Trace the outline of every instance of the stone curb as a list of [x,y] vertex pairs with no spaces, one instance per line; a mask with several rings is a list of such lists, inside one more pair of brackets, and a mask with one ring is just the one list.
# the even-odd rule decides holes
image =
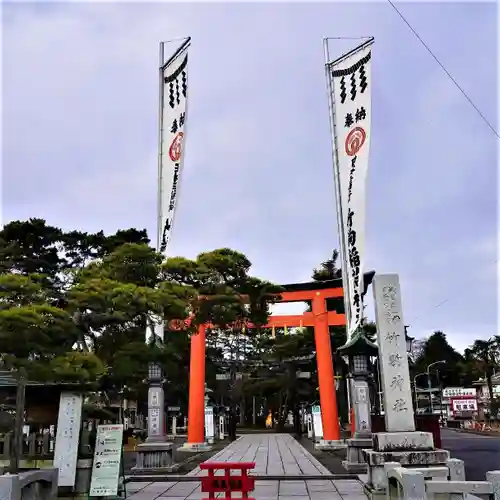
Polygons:
[[459,433],[466,433],[480,435],[493,437],[497,437],[500,436],[500,431],[494,431],[496,430],[490,431],[485,431],[469,429],[463,429],[445,428]]

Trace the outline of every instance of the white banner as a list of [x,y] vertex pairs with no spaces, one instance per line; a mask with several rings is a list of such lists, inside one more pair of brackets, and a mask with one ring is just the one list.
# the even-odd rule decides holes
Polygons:
[[[187,105],[188,51],[191,39],[187,39],[174,55],[161,70],[160,106],[161,112],[159,127],[160,131],[159,150],[159,173],[158,180],[159,196],[158,205],[157,250],[166,257],[167,247],[171,236],[179,189],[180,178],[184,157],[184,149],[186,129]],[[164,324],[161,317],[151,314],[146,329],[146,342],[150,341],[154,333],[156,341],[164,339]],[[163,48],[161,52],[163,58]]]
[[161,231],[159,238],[159,250],[165,255],[171,234],[178,195],[180,178],[184,156],[184,152],[186,124],[188,79],[188,53],[189,43],[163,69],[163,105],[161,141],[161,162],[159,184],[160,182],[160,212],[159,216]]
[[54,467],[59,469],[58,480],[58,486],[69,486],[73,487],[75,483],[81,418],[83,402],[83,398],[81,394],[61,392],[60,399],[54,455]]
[[344,291],[348,287],[347,294],[349,302],[346,306],[349,310],[348,338],[352,335],[359,326],[362,318],[363,266],[364,261],[366,184],[369,156],[371,113],[371,46],[374,41],[370,41],[347,55],[327,65],[332,93],[329,97],[333,112],[334,130],[336,151],[335,156],[335,175],[339,186],[340,194],[338,202],[342,211],[342,226],[341,230],[344,234],[344,240],[341,244],[343,257],[346,261],[347,283],[344,277]]
[[122,453],[123,429],[123,425],[120,424],[116,425],[98,425],[97,431],[89,497],[98,497],[113,496],[117,495],[120,472],[120,468]]

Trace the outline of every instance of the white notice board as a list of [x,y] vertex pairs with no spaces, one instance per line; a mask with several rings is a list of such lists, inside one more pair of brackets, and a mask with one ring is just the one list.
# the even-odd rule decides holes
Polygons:
[[209,406],[205,406],[205,436],[207,440],[214,439],[214,418],[213,407]]
[[323,437],[323,431],[321,411],[319,404],[314,406],[312,406],[312,420],[314,436],[314,440],[321,440]]
[[83,399],[81,394],[62,392],[60,398],[56,438],[53,463],[55,468],[59,468],[58,481],[58,486],[68,486],[73,487],[75,483],[77,461]]
[[117,495],[119,479],[122,450],[123,428],[121,423],[116,425],[98,425],[97,432],[91,480],[89,496],[94,497],[110,496]]

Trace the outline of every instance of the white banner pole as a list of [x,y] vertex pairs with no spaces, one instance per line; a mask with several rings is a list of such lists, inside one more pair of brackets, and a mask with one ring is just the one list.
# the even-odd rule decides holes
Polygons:
[[163,120],[164,98],[164,84],[163,80],[165,60],[164,56],[165,42],[161,41],[159,45],[159,93],[158,126],[158,175],[157,180],[158,184],[157,205],[157,226],[156,245],[157,251],[160,251],[161,244],[163,212],[162,208],[163,192],[163,165],[162,161],[163,151]]
[[343,277],[343,283],[347,325],[347,334],[348,340],[362,324],[363,312],[363,277],[366,207],[366,177],[368,169],[371,130],[371,45],[375,39],[371,38],[354,49],[333,61],[329,61],[328,46],[328,39],[324,40],[333,150],[333,162],[335,183],[337,194],[336,198]]
[[[179,179],[183,156],[183,146],[185,114],[185,110],[187,99],[187,51],[191,38],[183,38],[183,43],[165,63],[165,42],[159,42],[159,79],[158,122],[157,215],[156,249],[165,257],[168,243],[170,238],[178,190]],[[164,414],[163,409],[164,394],[162,385],[156,380],[150,380],[150,386],[148,392],[148,442],[165,442]],[[163,318],[151,315],[147,318],[146,333],[146,343],[153,337],[155,342],[164,341],[164,323]],[[168,117],[174,121],[167,123],[169,129],[168,141],[165,145],[165,116],[168,109]],[[177,59],[182,53],[186,53],[186,57],[174,70]],[[170,148],[166,151],[168,155],[167,172],[164,171],[165,163],[164,152],[170,143]],[[165,87],[169,85],[169,101],[165,107]],[[165,184],[170,192],[165,193]],[[174,122],[177,130],[172,130]],[[148,366],[148,375],[151,376],[150,371]],[[160,403],[153,404],[153,400]],[[169,74],[165,75],[169,69]]]
[[342,207],[340,181],[340,174],[338,160],[338,145],[336,129],[335,110],[335,97],[331,77],[328,38],[324,38],[324,47],[325,65],[330,121],[330,126],[332,145],[332,155],[333,171],[338,232],[339,238],[339,251],[341,263],[342,283],[346,323],[347,340],[349,340],[350,308],[350,290],[347,269],[347,260],[344,225],[344,221],[342,211]]

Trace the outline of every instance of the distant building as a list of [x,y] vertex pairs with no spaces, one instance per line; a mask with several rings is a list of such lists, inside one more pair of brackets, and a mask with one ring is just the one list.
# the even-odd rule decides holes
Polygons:
[[471,387],[467,388],[463,387],[448,387],[443,389],[442,394],[442,401],[444,413],[448,418],[465,419],[471,419],[477,416],[478,412],[478,402],[477,391],[475,387]]
[[[472,384],[476,389],[479,407],[480,416],[487,415],[489,414],[490,400],[490,394],[486,379],[487,378],[480,378]],[[495,399],[500,398],[500,372],[492,376],[493,396]]]

